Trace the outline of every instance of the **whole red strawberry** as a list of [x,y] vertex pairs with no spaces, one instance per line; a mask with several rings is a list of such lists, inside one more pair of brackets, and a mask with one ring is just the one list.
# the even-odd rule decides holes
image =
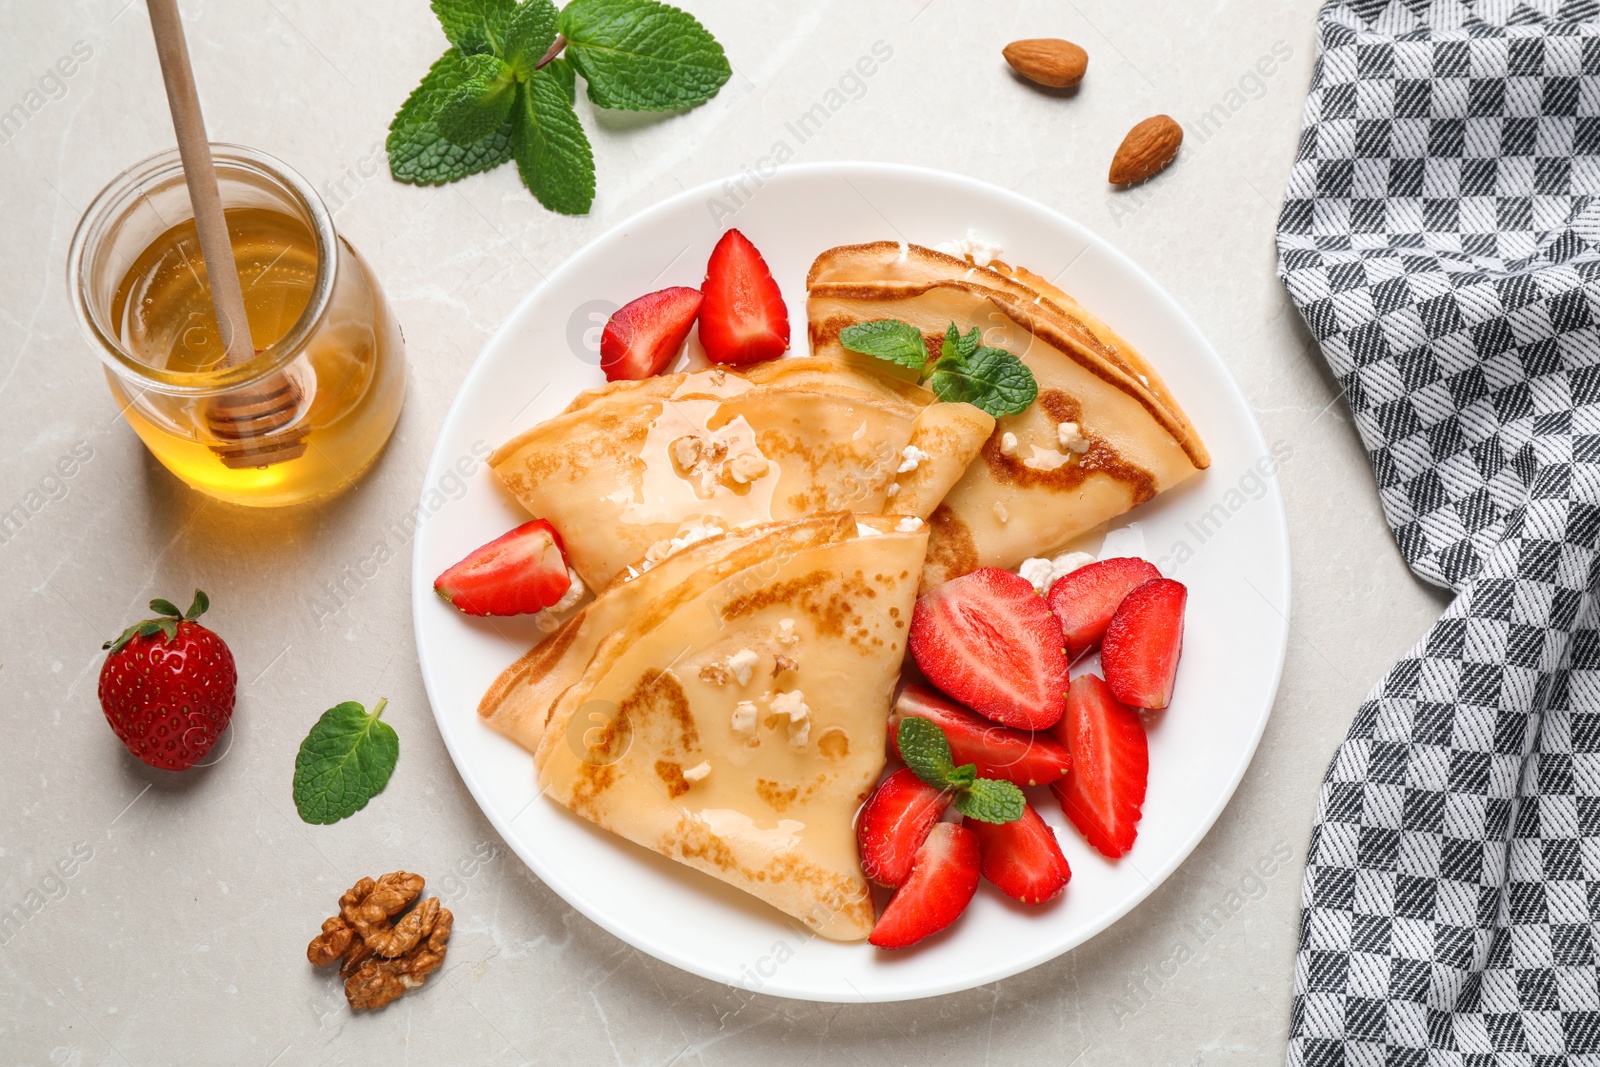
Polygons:
[[204,757],[229,723],[235,704],[237,673],[231,650],[214,632],[194,621],[210,607],[207,595],[197,589],[191,607],[183,614],[171,602],[157,598],[149,606],[160,617],[136,623],[103,647],[110,650],[99,677],[99,700],[110,726],[133,755],[153,767],[168,770],[186,770]]

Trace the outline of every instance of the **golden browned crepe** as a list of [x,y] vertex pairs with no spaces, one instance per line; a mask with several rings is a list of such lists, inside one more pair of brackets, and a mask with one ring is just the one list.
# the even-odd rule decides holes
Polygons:
[[885,764],[884,733],[927,541],[927,527],[916,519],[840,514],[754,526],[688,546],[637,578],[616,582],[504,675],[485,697],[479,711],[491,724],[534,750],[540,781],[550,798],[605,829],[745,890],[835,940],[864,939],[874,923],[871,897],[860,870],[852,819]]
[[[601,588],[619,575],[657,561],[700,537],[754,524],[845,510],[865,514],[909,514],[926,519],[987,438],[994,420],[970,405],[938,405],[930,392],[893,374],[890,365],[792,356],[741,370],[718,368],[610,384],[581,394],[563,413],[522,434],[493,453],[490,466],[531,514],[551,521],[563,538],[569,561],[589,588]],[[906,469],[906,446],[921,440],[938,459]]]
[[810,338],[814,354],[855,365],[863,358],[840,347],[839,331],[856,323],[889,317],[920,328],[934,351],[952,320],[963,331],[980,326],[985,344],[1010,350],[1030,367],[1039,385],[1039,397],[1024,413],[998,419],[979,454],[929,518],[932,531],[923,589],[984,566],[1014,568],[1026,558],[1043,554],[1186,479],[1210,463],[1205,445],[1154,369],[1128,344],[1059,289],[1030,272],[997,262],[987,267],[922,247],[881,242],[830,249],[817,258],[808,276]]

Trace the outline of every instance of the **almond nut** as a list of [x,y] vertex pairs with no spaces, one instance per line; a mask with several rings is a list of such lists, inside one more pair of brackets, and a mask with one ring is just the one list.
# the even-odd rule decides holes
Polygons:
[[1036,83],[1053,88],[1067,88],[1077,85],[1084,76],[1088,60],[1086,50],[1075,44],[1061,39],[1042,38],[1015,41],[1003,48],[1003,56],[1011,67],[1020,75]]
[[1174,119],[1165,115],[1157,115],[1139,123],[1127,134],[1116,153],[1110,167],[1109,180],[1112,184],[1127,185],[1143,181],[1164,170],[1176,158],[1183,139],[1183,129]]

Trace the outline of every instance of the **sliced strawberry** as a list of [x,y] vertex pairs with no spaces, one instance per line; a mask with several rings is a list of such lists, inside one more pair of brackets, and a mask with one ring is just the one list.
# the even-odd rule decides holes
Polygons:
[[543,519],[530,521],[479,548],[441,574],[434,583],[435,592],[464,613],[477,616],[526,614],[538,612],[559,601],[572,585],[561,542],[554,528]]
[[1131,706],[1157,710],[1166,708],[1170,702],[1182,648],[1183,618],[1188,591],[1182,583],[1164,578],[1146,583],[1127,595],[1115,613],[1102,641],[1101,658],[1107,684],[1118,700]]
[[858,844],[863,871],[870,880],[888,888],[899,887],[910,874],[916,853],[951,801],[951,795],[925,783],[910,768],[903,768],[884,780],[865,803],[857,823]]
[[919,666],[935,685],[977,713],[1004,724],[1030,730],[1046,729],[1062,717],[1069,673],[1060,624],[1028,580],[1007,571],[986,567],[942,584],[915,602],[907,645]]
[[644,379],[661,373],[681,349],[699,313],[703,299],[699,290],[685,287],[672,287],[644,295],[630,302],[611,316],[603,331],[600,345],[601,367],[608,381]]
[[929,719],[941,728],[950,745],[954,763],[958,766],[974,763],[978,777],[1005,779],[1021,786],[1045,785],[1064,777],[1070,764],[1070,756],[1065,746],[1047,733],[1022,731],[999,725],[972,712],[928,687],[912,683],[905,686],[898,696],[888,722],[889,749],[898,757],[898,730],[900,721],[909,715]]
[[961,915],[975,894],[979,879],[980,857],[978,839],[972,832],[955,823],[938,822],[917,851],[908,877],[895,893],[874,926],[869,941],[877,947],[891,949],[907,947],[947,927]]
[[704,299],[699,322],[699,336],[708,358],[717,363],[739,365],[778,358],[789,348],[790,332],[786,306],[765,262],[752,243],[735,228],[723,234],[710,257],[703,287]]
[[1062,577],[1051,586],[1048,593],[1049,605],[1062,622],[1068,658],[1074,660],[1100,643],[1117,608],[1128,594],[1145,583],[1161,577],[1159,570],[1146,560],[1132,557],[1108,559],[1084,566]]
[[1058,844],[1054,830],[1041,818],[1031,804],[1026,804],[1022,818],[1007,824],[995,824],[967,818],[962,823],[977,836],[981,855],[981,874],[1006,894],[1026,904],[1041,904],[1057,896],[1071,879],[1071,870]]
[[1068,745],[1074,763],[1066,778],[1050,786],[1068,818],[1093,847],[1113,859],[1127,853],[1135,841],[1148,781],[1148,745],[1144,727],[1136,712],[1118,702],[1102,678],[1088,673],[1073,680],[1068,694],[1066,715],[1053,732]]

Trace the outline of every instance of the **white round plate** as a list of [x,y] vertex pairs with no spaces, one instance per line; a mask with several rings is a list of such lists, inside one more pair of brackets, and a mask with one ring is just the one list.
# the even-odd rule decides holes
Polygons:
[[[443,739],[469,789],[504,840],[542,880],[587,917],[631,945],[694,974],[767,994],[820,1001],[893,1001],[957,992],[1021,972],[1077,946],[1129,912],[1185,859],[1225,807],[1254,752],[1270,712],[1286,650],[1290,585],[1287,529],[1274,458],[1244,397],[1220,358],[1173,300],[1133,263],[1089,230],[1027,199],[985,183],[933,170],[867,163],[828,163],[785,168],[765,180],[749,176],[684,192],[615,227],[571,258],[512,312],[475,363],[443,424],[424,485],[413,572],[414,625],[422,673]],[[600,328],[612,309],[648,291],[672,285],[699,286],[712,246],[730,225],[741,229],[764,254],[788,306],[795,351],[807,352],[804,278],[815,255],[834,245],[892,238],[929,245],[975,233],[1004,247],[1006,259],[1054,280],[1125,337],[1158,367],[1212,451],[1212,468],[1124,517],[1106,534],[1113,554],[1144,554],[1190,588],[1184,653],[1172,709],[1150,720],[1150,784],[1135,848],[1115,863],[1091,851],[1046,792],[1037,807],[1056,830],[1074,874],[1062,898],[1039,909],[1017,906],[985,883],[966,914],[950,929],[912,949],[893,953],[815,938],[796,922],[715,880],[606,833],[538,796],[531,754],[479,722],[475,706],[493,678],[541,636],[528,620],[468,620],[431,593],[431,579],[470,550],[528,519],[481,461],[491,448],[563,409],[579,391],[602,384],[597,349]]]

